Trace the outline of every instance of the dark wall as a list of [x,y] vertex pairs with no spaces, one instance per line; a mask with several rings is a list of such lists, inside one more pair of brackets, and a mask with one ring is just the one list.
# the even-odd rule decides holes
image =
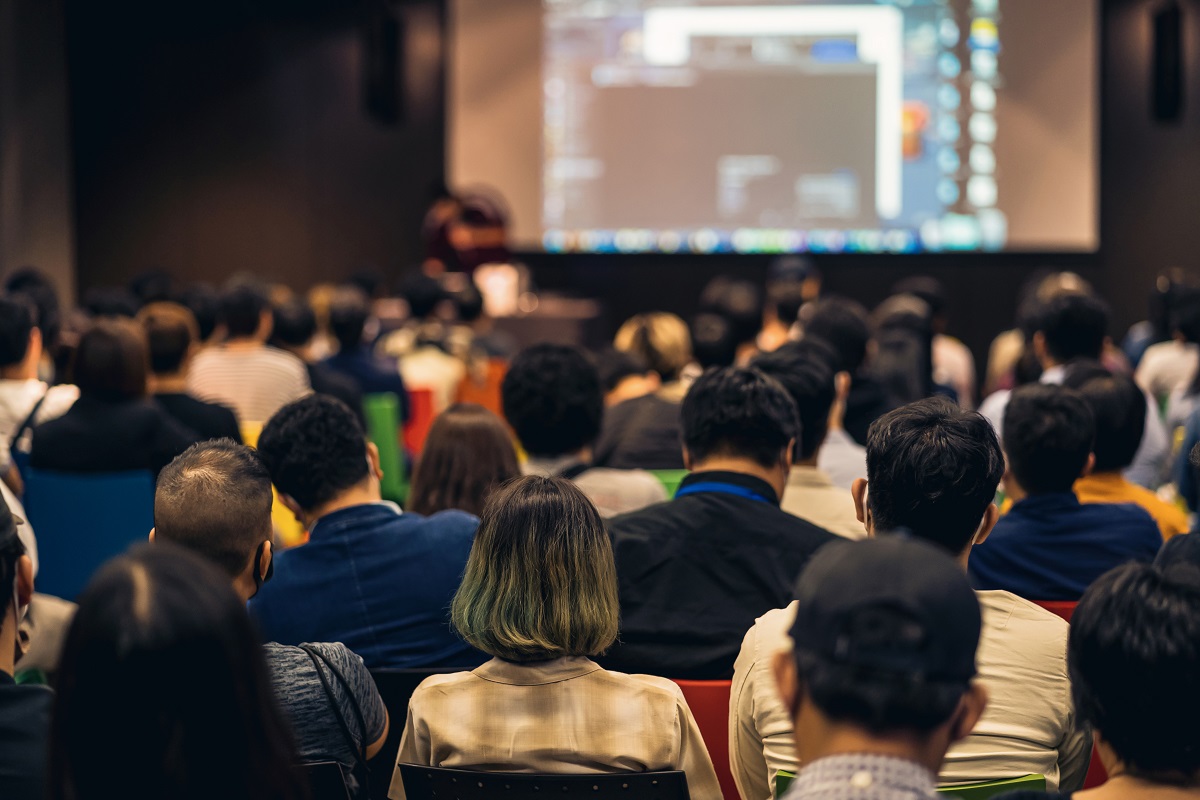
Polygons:
[[[430,185],[442,176],[444,130],[438,69],[409,83],[426,93],[405,121],[387,125],[370,118],[363,100],[364,33],[378,3],[328,0],[220,0],[190,9],[138,0],[105,4],[68,0],[68,37],[72,79],[80,280],[84,286],[121,280],[150,265],[168,266],[182,277],[220,279],[244,269],[301,286],[345,275],[362,261],[378,264],[394,275],[420,257],[419,223]],[[1100,254],[1078,256],[825,257],[819,260],[829,289],[876,303],[897,279],[917,271],[941,277],[950,291],[950,325],[981,357],[992,334],[1011,325],[1020,284],[1039,267],[1062,266],[1076,269],[1103,289],[1114,306],[1114,336],[1144,315],[1145,297],[1156,273],[1170,266],[1192,267],[1197,236],[1193,187],[1200,186],[1200,59],[1188,62],[1184,119],[1168,126],[1150,121],[1149,18],[1152,0],[1107,0],[1104,29]],[[688,315],[704,282],[723,271],[761,278],[766,262],[759,258],[573,257],[530,257],[540,285],[602,299],[613,325],[634,312],[660,307]],[[1200,12],[1189,2],[1185,16],[1190,52],[1200,38]],[[426,33],[409,41],[413,50],[441,57]]]

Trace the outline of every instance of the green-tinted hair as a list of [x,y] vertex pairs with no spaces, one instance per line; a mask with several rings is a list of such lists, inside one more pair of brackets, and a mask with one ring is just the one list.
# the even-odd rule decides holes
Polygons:
[[509,482],[492,494],[485,507],[462,582],[451,604],[451,623],[471,645],[487,653],[514,662],[540,661],[567,656],[592,656],[602,653],[617,639],[619,611],[615,566],[610,542],[597,509],[572,482],[559,478],[528,476]]

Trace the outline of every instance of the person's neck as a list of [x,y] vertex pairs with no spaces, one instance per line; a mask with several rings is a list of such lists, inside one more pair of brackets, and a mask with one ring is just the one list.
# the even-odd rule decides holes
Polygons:
[[37,369],[36,364],[31,364],[21,363],[0,368],[0,379],[16,381],[25,381],[32,380],[37,378]]
[[942,763],[946,748],[937,736],[924,738],[912,734],[898,733],[884,737],[872,734],[867,731],[842,725],[828,724],[816,724],[823,731],[812,731],[814,725],[810,722],[805,728],[806,732],[803,738],[797,737],[797,749],[802,764],[810,764],[820,759],[834,756],[855,755],[887,756],[912,762],[922,767],[935,776]]
[[2,612],[4,616],[3,622],[0,626],[0,672],[11,676],[15,675],[15,653],[17,637],[17,627],[14,614],[10,606],[4,608]]
[[310,530],[322,518],[343,509],[380,502],[382,498],[378,485],[373,481],[369,479],[346,491],[327,503],[308,511],[304,513],[306,526]]
[[174,373],[157,375],[150,375],[148,383],[151,394],[183,394],[187,392],[187,382],[186,375],[183,371]]
[[229,349],[242,350],[248,350],[260,348],[265,346],[264,342],[256,336],[250,336],[246,337],[241,337],[231,338],[225,341],[224,346]]
[[778,467],[767,468],[752,459],[729,456],[715,456],[692,464],[690,470],[694,473],[719,471],[739,473],[758,478],[771,485],[777,496],[782,497],[787,480],[787,474]]

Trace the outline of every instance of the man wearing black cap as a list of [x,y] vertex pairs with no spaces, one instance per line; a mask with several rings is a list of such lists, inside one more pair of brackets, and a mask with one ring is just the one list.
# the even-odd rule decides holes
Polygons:
[[950,744],[967,736],[987,705],[987,692],[975,681],[975,657],[981,630],[980,609],[965,574],[943,550],[923,542],[895,535],[884,539],[833,545],[814,555],[797,582],[796,618],[792,626],[793,652],[778,652],[774,663],[780,694],[793,720],[800,763],[804,765],[786,794],[787,800],[874,800],[936,800],[937,771]]
[[0,500],[0,594],[3,617],[0,621],[0,796],[6,800],[41,800],[46,768],[45,754],[47,748],[53,693],[44,686],[16,685],[13,679],[16,661],[25,649],[19,634],[20,621],[33,595],[33,566],[16,529],[22,521],[14,517],[6,503]]

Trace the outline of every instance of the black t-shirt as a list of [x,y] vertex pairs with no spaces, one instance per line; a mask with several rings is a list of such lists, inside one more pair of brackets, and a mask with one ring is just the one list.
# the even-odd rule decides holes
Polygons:
[[47,753],[53,694],[51,690],[42,686],[16,685],[9,674],[0,672],[0,798],[7,800],[41,800],[44,795]]
[[167,413],[200,436],[201,440],[229,438],[236,442],[242,441],[237,418],[233,411],[227,407],[216,403],[205,402],[185,393],[157,394],[155,400]]
[[618,469],[683,469],[681,438],[680,403],[667,400],[655,395],[647,395],[622,402],[605,411],[603,427],[594,448],[596,465]]

